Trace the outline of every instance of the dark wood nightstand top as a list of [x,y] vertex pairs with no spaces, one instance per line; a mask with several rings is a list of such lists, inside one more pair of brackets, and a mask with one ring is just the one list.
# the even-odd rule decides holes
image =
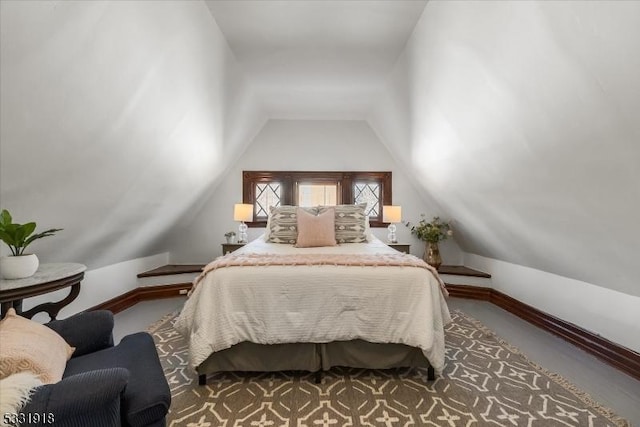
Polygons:
[[137,278],[171,275],[177,274],[194,273],[201,273],[205,265],[206,264],[182,264],[176,265],[170,264],[137,274]]
[[406,253],[410,253],[410,244],[396,243],[385,243],[389,246],[400,252]]
[[470,268],[465,266],[459,265],[441,265],[438,270],[439,274],[445,274],[474,277],[491,278],[490,274]]
[[238,249],[244,246],[247,243],[222,243],[222,249],[223,255],[233,252]]

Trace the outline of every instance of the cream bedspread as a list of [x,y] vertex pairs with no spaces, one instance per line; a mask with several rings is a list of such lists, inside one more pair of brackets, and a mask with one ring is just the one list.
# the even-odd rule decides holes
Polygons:
[[[376,343],[398,343],[420,348],[438,373],[444,368],[444,325],[451,320],[447,305],[434,275],[426,269],[413,267],[300,265],[294,266],[256,266],[227,267],[214,270],[205,275],[184,306],[175,326],[189,340],[189,363],[192,368],[197,367],[211,354],[245,341],[261,344],[308,342],[322,343],[360,339]],[[393,249],[374,238],[372,242],[317,248],[295,248],[290,245],[268,243],[259,238],[240,249],[243,253],[308,254],[312,253],[335,254],[357,254],[394,253]]]

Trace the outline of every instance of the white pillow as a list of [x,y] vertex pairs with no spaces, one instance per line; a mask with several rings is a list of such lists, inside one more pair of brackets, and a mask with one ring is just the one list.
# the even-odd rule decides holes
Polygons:
[[15,309],[11,308],[0,322],[0,378],[4,379],[14,374],[27,371],[37,374],[43,383],[50,384],[59,382],[62,378],[67,362],[76,348],[70,346],[58,333],[44,325],[16,314]]
[[366,216],[365,223],[365,238],[367,242],[372,242],[373,240],[373,236],[370,227],[369,216]]
[[271,207],[267,210],[269,211],[267,220],[266,227],[264,234],[264,241],[267,242],[269,241],[270,234],[271,216],[272,218],[271,211]]

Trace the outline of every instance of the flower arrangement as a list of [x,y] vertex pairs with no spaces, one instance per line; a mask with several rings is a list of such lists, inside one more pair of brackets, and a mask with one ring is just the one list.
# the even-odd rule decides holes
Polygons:
[[417,236],[420,240],[432,243],[437,243],[450,237],[453,235],[450,222],[444,222],[437,216],[433,217],[433,219],[428,223],[425,218],[425,214],[421,214],[421,219],[417,224],[413,225],[409,222],[404,223],[406,226],[411,228],[411,233]]

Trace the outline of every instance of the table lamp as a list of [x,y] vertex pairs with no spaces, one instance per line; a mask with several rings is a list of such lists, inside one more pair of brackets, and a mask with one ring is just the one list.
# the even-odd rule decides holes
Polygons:
[[383,207],[383,222],[389,223],[388,230],[388,234],[387,239],[389,243],[397,243],[396,231],[396,227],[395,223],[401,222],[401,206],[394,206],[388,205]]
[[234,221],[240,221],[238,243],[247,243],[247,234],[246,232],[248,227],[244,222],[253,220],[253,204],[234,204]]

